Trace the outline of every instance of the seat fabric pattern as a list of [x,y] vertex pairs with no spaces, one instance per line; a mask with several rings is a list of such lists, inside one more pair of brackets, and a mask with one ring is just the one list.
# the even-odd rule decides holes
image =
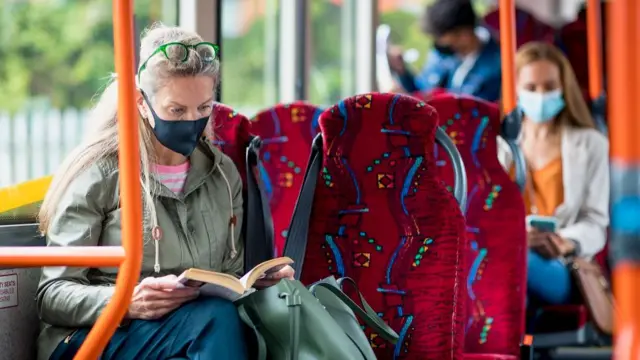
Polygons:
[[244,194],[246,199],[247,178],[246,169],[246,148],[251,138],[251,124],[248,118],[229,107],[223,104],[215,103],[213,110],[213,117],[205,132],[205,136],[224,153],[231,158],[240,173],[243,183]]
[[[519,355],[519,346],[524,328],[526,285],[526,248],[525,209],[520,191],[498,161],[496,140],[500,127],[500,111],[496,105],[473,97],[445,94],[436,96],[427,103],[438,111],[441,127],[446,131],[456,145],[464,161],[468,182],[468,199],[465,211],[469,249],[467,268],[467,313],[465,344],[465,353],[493,353],[511,355]],[[435,152],[441,175],[450,190],[453,185],[453,171],[448,157],[443,150],[436,148]]]
[[436,177],[437,172],[432,152],[437,119],[434,110],[423,102],[408,96],[393,94],[367,94],[348,98],[324,112],[319,120],[323,141],[323,167],[316,187],[302,278],[304,283],[309,284],[330,275],[351,277],[357,282],[366,299],[378,313],[400,336],[396,346],[386,342],[369,328],[365,331],[379,359],[403,359],[438,360],[462,358],[464,307],[464,284],[463,271],[465,248],[464,221],[456,201]]
[[411,94],[414,97],[426,102],[437,96],[439,96],[443,94],[448,94],[447,90],[443,88],[436,88],[426,91],[418,91]]
[[521,359],[518,356],[512,355],[488,354],[465,354],[463,360],[517,360]]
[[304,172],[310,153],[311,145],[318,132],[318,119],[323,110],[312,105],[302,102],[298,102],[290,104],[281,104],[258,113],[252,121],[252,131],[262,139],[260,176],[268,199],[274,223],[275,240],[278,253],[283,249],[292,215],[303,180]]

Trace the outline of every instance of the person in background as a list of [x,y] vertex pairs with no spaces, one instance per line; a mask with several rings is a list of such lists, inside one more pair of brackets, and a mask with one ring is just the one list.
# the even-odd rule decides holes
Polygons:
[[[212,117],[214,94],[219,76],[218,46],[203,41],[199,35],[181,28],[159,26],[146,31],[141,42],[140,57],[143,61],[137,76],[139,90],[136,95],[139,117],[141,170],[140,179],[143,191],[143,253],[141,272],[125,319],[110,340],[100,359],[216,359],[240,360],[249,358],[243,325],[233,303],[224,299],[199,295],[198,288],[181,285],[177,278],[185,269],[193,267],[236,275],[243,271],[244,248],[240,230],[242,226],[242,180],[232,161],[201,137]],[[119,185],[117,116],[118,96],[116,80],[107,87],[90,116],[92,132],[66,159],[57,173],[45,198],[39,216],[41,230],[46,236],[48,246],[121,246],[121,219]],[[118,268],[44,267],[36,296],[37,306],[42,325],[38,343],[38,357],[42,360],[72,359],[114,293]],[[285,277],[292,278],[293,268],[287,267],[259,282],[264,288]]]
[[[572,300],[573,284],[570,271],[562,260],[569,256],[577,256],[589,259],[602,250],[606,242],[609,219],[609,165],[608,140],[596,129],[571,66],[560,50],[550,44],[539,42],[532,42],[521,47],[516,54],[516,85],[518,97],[518,108],[523,114],[522,127],[518,142],[524,153],[528,167],[528,180],[524,195],[527,214],[555,217],[559,226],[554,233],[528,229],[528,261],[527,280],[529,301],[553,305],[564,304]],[[505,143],[500,144],[499,157],[506,169],[510,169],[512,164],[511,153]]]
[[478,25],[479,21],[470,0],[436,0],[433,4],[427,7],[423,18],[422,30],[434,39],[434,47],[430,52],[425,66],[421,74],[415,75],[407,68],[402,58],[402,50],[396,47],[391,48],[388,55],[390,67],[397,76],[397,80],[406,91],[410,93],[418,91],[427,92],[437,88],[442,88],[454,93],[472,95],[493,102],[499,100],[501,89],[501,58],[499,45],[492,37],[487,29]]

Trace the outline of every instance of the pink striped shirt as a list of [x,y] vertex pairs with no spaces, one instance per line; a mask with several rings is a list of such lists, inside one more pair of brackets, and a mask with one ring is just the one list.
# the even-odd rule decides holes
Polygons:
[[153,164],[153,172],[159,181],[173,192],[178,195],[182,194],[190,165],[189,161],[179,165],[163,165]]

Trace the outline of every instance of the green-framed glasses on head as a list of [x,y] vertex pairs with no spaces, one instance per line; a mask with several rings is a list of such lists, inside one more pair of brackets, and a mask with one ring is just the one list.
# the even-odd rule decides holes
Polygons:
[[178,42],[170,42],[160,46],[140,65],[138,72],[138,80],[142,71],[146,69],[147,64],[151,58],[161,52],[170,61],[178,63],[186,62],[189,57],[189,51],[194,50],[199,55],[203,62],[213,63],[219,54],[219,46],[209,42],[202,42],[191,45]]

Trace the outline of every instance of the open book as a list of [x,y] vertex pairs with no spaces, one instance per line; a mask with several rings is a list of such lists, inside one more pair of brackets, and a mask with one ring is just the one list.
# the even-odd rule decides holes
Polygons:
[[219,297],[234,301],[243,296],[253,291],[253,286],[256,281],[272,273],[279,271],[284,267],[293,263],[293,260],[288,257],[281,257],[269,260],[258,265],[248,272],[242,278],[238,279],[232,275],[210,271],[193,268],[187,270],[179,276],[178,281],[186,286],[199,287],[202,295]]

